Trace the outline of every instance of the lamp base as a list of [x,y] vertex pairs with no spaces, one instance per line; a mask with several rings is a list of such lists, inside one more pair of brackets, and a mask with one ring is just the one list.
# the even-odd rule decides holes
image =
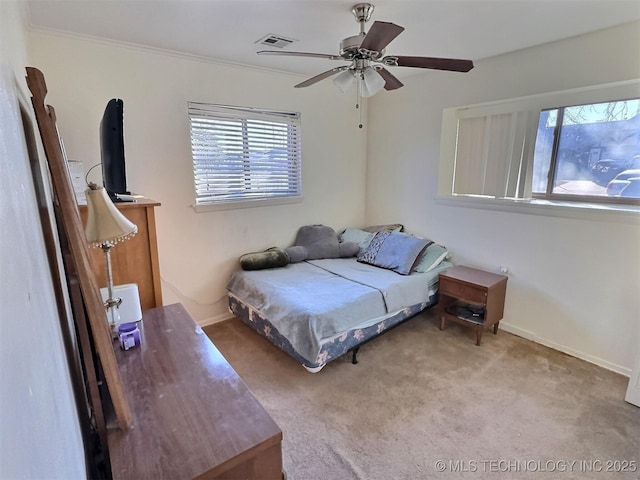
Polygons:
[[105,307],[107,311],[107,317],[109,324],[112,340],[118,339],[118,326],[121,322],[119,312],[119,304],[123,301],[119,299],[110,299],[105,302]]
[[[129,283],[127,284],[117,285],[113,286],[112,291],[113,297],[121,299],[121,303],[118,308],[118,314],[120,318],[117,324],[136,322],[140,321],[142,318],[141,306],[138,287],[137,283]],[[102,299],[105,304],[108,302],[109,296],[108,287],[100,288]]]

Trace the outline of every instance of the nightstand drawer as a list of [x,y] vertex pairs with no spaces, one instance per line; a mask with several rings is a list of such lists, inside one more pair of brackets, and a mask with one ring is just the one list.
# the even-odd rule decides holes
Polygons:
[[439,284],[439,290],[441,294],[455,297],[468,302],[473,302],[484,305],[486,301],[487,293],[486,289],[469,285],[445,278],[441,277]]

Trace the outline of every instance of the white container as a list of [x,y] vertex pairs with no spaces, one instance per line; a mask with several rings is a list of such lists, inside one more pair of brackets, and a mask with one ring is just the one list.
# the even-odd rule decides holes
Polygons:
[[[136,283],[131,283],[127,284],[117,285],[113,287],[113,299],[121,298],[122,302],[118,309],[119,320],[117,324],[136,322],[142,320],[142,315],[139,296],[138,287]],[[108,299],[108,290],[106,287],[100,289],[101,295],[104,302]]]

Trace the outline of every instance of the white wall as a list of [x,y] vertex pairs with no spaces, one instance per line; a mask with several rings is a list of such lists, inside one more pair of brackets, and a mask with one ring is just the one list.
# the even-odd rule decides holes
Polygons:
[[[357,130],[357,114],[348,99],[337,93],[329,81],[301,91],[290,87],[300,79],[292,76],[37,31],[30,34],[32,63],[44,71],[50,86],[50,102],[57,107],[59,124],[70,158],[84,161],[87,167],[99,161],[97,125],[108,98],[119,97],[125,100],[125,135],[129,188],[163,202],[158,211],[158,236],[165,303],[180,301],[201,324],[226,312],[224,284],[239,255],[274,245],[288,246],[300,224],[323,223],[336,227],[402,221],[411,232],[427,235],[451,248],[455,261],[494,270],[504,264],[511,268],[504,328],[627,374],[634,356],[633,333],[638,318],[640,277],[637,268],[628,267],[640,258],[640,232],[637,224],[603,220],[561,218],[463,208],[436,202],[442,108],[637,78],[640,68],[637,46],[640,40],[637,23],[478,62],[471,73],[426,72],[407,78],[403,89],[379,94],[371,100],[368,130]],[[303,123],[304,203],[195,214],[190,206],[193,201],[186,104],[190,100],[301,111]]]
[[[240,255],[274,246],[286,247],[291,244],[298,228],[303,225],[321,223],[337,228],[362,224],[364,217],[366,132],[357,128],[358,118],[351,101],[337,92],[331,83],[319,84],[312,89],[293,89],[299,77],[223,64],[156,51],[34,31],[30,36],[33,63],[45,73],[50,91],[49,103],[56,107],[58,123],[69,158],[84,161],[86,169],[99,162],[98,125],[108,99],[115,97],[124,99],[125,151],[129,189],[163,203],[157,211],[158,239],[164,303],[181,302],[200,324],[227,312],[225,284]],[[194,101],[298,111],[302,113],[303,202],[296,204],[196,213],[191,206],[194,200],[187,108],[187,101]],[[100,175],[91,173],[90,180],[99,181]]]
[[18,98],[22,96],[24,108],[33,115],[24,79],[27,60],[24,25],[21,9],[15,2],[1,1],[0,6],[0,166],[3,182],[0,192],[0,255],[1,259],[0,282],[0,479],[84,478],[86,474],[83,444],[62,335],[57,305],[43,237],[18,105]]
[[449,247],[455,262],[497,271],[501,264],[510,268],[505,317],[501,327],[628,375],[638,347],[633,341],[640,318],[640,222],[600,216],[583,219],[561,218],[454,206],[436,201],[442,108],[638,78],[640,74],[640,24],[634,23],[477,62],[471,73],[429,72],[409,77],[401,90],[376,95],[370,103],[367,179],[366,223],[402,222],[409,231],[425,235]]

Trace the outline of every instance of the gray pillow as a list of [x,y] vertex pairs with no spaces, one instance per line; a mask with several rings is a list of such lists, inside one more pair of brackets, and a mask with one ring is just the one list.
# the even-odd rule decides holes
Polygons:
[[404,229],[403,225],[399,223],[394,224],[387,224],[381,225],[369,226],[362,228],[363,231],[376,233],[381,231],[386,232],[402,232]]
[[358,257],[359,262],[366,263],[394,271],[403,275],[409,275],[418,258],[432,241],[398,232],[378,232],[365,250]]

